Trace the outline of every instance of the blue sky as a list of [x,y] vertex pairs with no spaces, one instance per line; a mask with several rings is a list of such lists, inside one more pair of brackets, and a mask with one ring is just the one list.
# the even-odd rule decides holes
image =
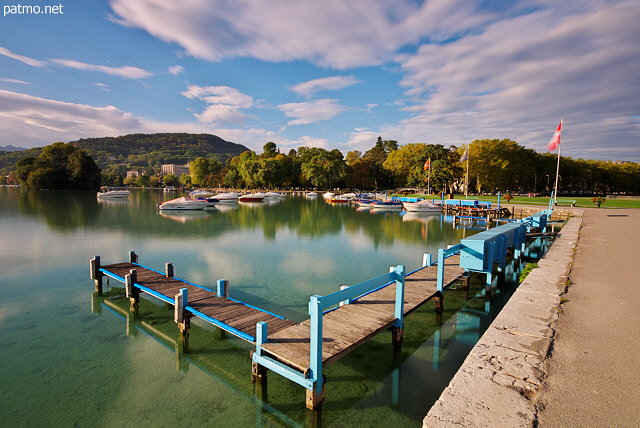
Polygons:
[[[640,161],[640,2],[595,0],[564,1],[380,0],[227,0],[187,0],[34,1],[22,3],[2,0],[3,12],[0,23],[0,145],[34,147],[78,138],[122,135],[130,133],[179,132],[211,133],[261,152],[265,142],[274,141],[282,151],[304,146],[367,151],[379,137],[405,143],[429,143],[460,146],[481,138],[508,138],[543,153],[560,119],[564,118],[561,155],[587,159]],[[36,14],[18,6],[58,6],[57,13]]]

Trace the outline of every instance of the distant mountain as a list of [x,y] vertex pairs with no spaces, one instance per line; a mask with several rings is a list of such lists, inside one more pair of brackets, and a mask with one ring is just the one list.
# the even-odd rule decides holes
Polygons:
[[0,151],[10,152],[27,150],[26,148],[20,147],[16,147],[12,145],[8,145],[6,146],[0,146]]
[[223,163],[228,159],[239,155],[249,149],[242,145],[226,141],[218,136],[207,134],[167,133],[160,133],[156,134],[132,134],[116,137],[88,138],[70,142],[73,145],[85,150],[101,165],[125,162],[137,166],[158,166],[158,164],[185,164],[199,157],[208,157]]

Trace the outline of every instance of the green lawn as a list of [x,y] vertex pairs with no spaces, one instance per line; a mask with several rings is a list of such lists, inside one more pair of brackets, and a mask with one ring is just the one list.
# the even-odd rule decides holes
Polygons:
[[[607,199],[601,206],[601,208],[640,208],[640,200]],[[508,204],[541,205],[548,206],[549,201],[549,197],[514,197]],[[585,207],[595,208],[596,204],[591,201],[592,197],[562,197],[562,196],[557,199],[576,200],[576,207]],[[476,199],[480,201],[490,201],[497,202],[498,198],[497,196],[470,196],[469,199]],[[454,199],[465,199],[463,195],[454,195]],[[570,206],[569,204],[560,204],[559,207]],[[507,203],[502,196],[501,203]],[[419,196],[424,197],[424,195],[406,195],[409,196]],[[405,196],[403,195],[394,195],[397,196]]]

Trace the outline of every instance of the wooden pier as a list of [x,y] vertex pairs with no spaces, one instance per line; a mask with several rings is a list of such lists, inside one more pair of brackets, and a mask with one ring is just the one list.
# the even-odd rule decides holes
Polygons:
[[[189,318],[195,316],[245,340],[254,343],[255,324],[262,321],[268,323],[271,335],[297,323],[253,306],[228,298],[228,281],[218,280],[218,289],[214,291],[173,277],[172,266],[168,264],[167,272],[163,273],[131,261],[101,266],[98,259],[96,278],[104,275],[122,282],[128,285],[129,277],[133,287],[127,289],[127,295],[130,299],[132,304],[132,310],[136,310],[139,291],[145,292],[175,307],[177,313],[182,308],[182,314],[176,316],[175,321],[179,324],[185,340],[188,336]],[[188,299],[181,308],[176,304],[178,297],[186,288]],[[95,279],[97,284],[101,279]],[[95,264],[92,260],[92,269]]]
[[[394,286],[390,285],[365,295],[349,304],[342,305],[333,310],[328,311],[323,315],[322,364],[326,367],[380,332],[392,328],[396,320],[395,312],[396,290]],[[289,327],[268,336],[268,342],[261,346],[271,357],[291,367],[304,372],[310,366],[310,319]],[[442,297],[437,290],[437,266],[428,266],[407,275],[405,280],[403,316],[406,316],[430,300],[442,301]],[[459,267],[459,256],[454,256],[447,259],[445,265],[445,287],[459,278],[465,271]],[[399,343],[401,339],[393,338]]]
[[505,224],[464,239],[460,243],[438,251],[437,261],[433,263],[430,254],[424,254],[422,268],[406,274],[404,265],[392,266],[388,273],[351,286],[345,286],[325,296],[312,295],[309,302],[309,319],[299,324],[272,313],[228,297],[228,280],[218,280],[216,291],[174,277],[172,264],[166,263],[164,273],[139,264],[135,252],[130,253],[129,262],[101,266],[98,255],[90,261],[91,278],[95,280],[97,293],[101,292],[103,275],[125,283],[126,296],[131,300],[131,311],[137,312],[140,292],[145,292],[174,306],[174,320],[180,328],[181,338],[186,344],[191,318],[195,316],[256,345],[252,354],[252,380],[263,382],[268,369],[304,387],[307,394],[306,406],[312,410],[324,400],[325,379],[323,369],[384,330],[390,329],[393,346],[400,346],[404,338],[404,317],[428,301],[434,300],[436,312],[442,312],[444,304],[444,289],[459,278],[463,278],[463,288],[468,286],[469,273],[473,272],[484,275],[487,293],[492,292],[494,271],[498,271],[498,284],[505,273],[507,256],[518,262],[525,249],[526,234],[534,231],[544,233],[552,211],[551,204],[548,209],[527,218]]

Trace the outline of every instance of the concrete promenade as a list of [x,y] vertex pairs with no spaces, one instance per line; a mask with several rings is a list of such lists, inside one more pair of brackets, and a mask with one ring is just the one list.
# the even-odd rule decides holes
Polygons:
[[640,427],[640,277],[640,209],[586,209],[569,286],[556,327],[556,337],[554,341],[551,356],[547,361],[547,379],[537,401],[539,427]]
[[493,427],[640,426],[640,281],[635,277],[640,251],[640,210],[602,209],[575,210],[575,216],[566,224],[554,245],[522,284],[471,352],[458,372],[424,419],[424,427],[466,426],[471,427]]

